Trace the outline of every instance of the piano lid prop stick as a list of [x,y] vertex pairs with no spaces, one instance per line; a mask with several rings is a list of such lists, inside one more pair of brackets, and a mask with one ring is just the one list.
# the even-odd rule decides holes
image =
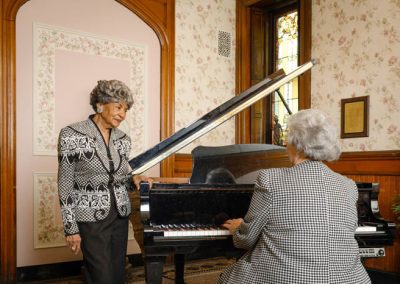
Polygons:
[[289,106],[283,96],[279,90],[279,89],[275,91],[277,93],[285,107],[289,115],[292,115],[292,111],[290,110]]
[[[200,137],[261,99],[277,90],[282,86],[312,68],[315,64],[313,60],[298,67],[283,77],[274,73],[272,79],[268,78],[253,86],[248,90],[229,100],[220,106],[208,113],[188,127],[180,130],[172,136],[161,142],[156,146],[130,160],[129,163],[132,169],[131,174],[133,175],[142,173],[195,140]],[[180,135],[180,137],[187,135],[182,139],[176,139],[170,142],[169,139]],[[226,111],[222,114],[215,112],[222,111]],[[230,109],[226,109],[228,104]]]

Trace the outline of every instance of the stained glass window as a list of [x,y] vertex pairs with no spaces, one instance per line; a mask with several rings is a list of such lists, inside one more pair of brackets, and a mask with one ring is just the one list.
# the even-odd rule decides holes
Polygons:
[[[277,18],[276,22],[275,63],[275,70],[284,69],[287,74],[288,73],[298,66],[298,14],[296,10],[295,12],[290,12]],[[274,126],[272,135],[274,144],[282,145],[286,145],[286,137],[287,119],[289,115],[282,101],[277,94],[274,94],[273,107],[273,124]],[[293,114],[298,111],[298,80],[296,77],[294,80],[282,86],[279,90]]]

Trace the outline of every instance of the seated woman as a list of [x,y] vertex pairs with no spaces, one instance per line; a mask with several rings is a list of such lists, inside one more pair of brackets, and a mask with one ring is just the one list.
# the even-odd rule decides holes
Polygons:
[[358,191],[355,182],[329,169],[322,161],[332,161],[338,159],[340,152],[336,129],[324,114],[317,110],[308,109],[292,115],[288,123],[288,140],[287,151],[293,166],[289,168],[278,168],[262,170],[257,177],[255,189],[249,209],[244,219],[227,220],[222,226],[230,230],[233,236],[234,246],[248,250],[236,263],[229,267],[221,274],[218,283],[282,283],[286,284],[303,283],[372,283],[360,260],[358,244],[354,236],[358,221],[356,204],[358,196]]

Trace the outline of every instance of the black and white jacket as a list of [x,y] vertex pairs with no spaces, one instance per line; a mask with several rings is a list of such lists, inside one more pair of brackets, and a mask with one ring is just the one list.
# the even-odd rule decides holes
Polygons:
[[125,133],[118,129],[111,129],[109,145],[107,146],[96,124],[90,119],[72,124],[62,129],[59,136],[58,147],[59,166],[58,171],[58,187],[60,203],[65,235],[71,235],[79,233],[77,222],[94,222],[105,219],[110,212],[111,198],[110,194],[114,194],[117,208],[119,215],[125,217],[131,213],[131,205],[127,190],[132,188],[131,179],[129,173],[131,169],[128,162],[128,157],[131,147],[131,140]]
[[259,174],[250,206],[243,222],[233,236],[235,246],[246,249],[244,256],[224,272],[219,279],[218,284],[229,283],[298,284],[302,283],[329,284],[364,284],[371,283],[367,273],[360,260],[358,244],[354,236],[358,221],[356,204],[358,196],[356,184],[351,180],[334,172],[321,162],[315,161],[306,161],[289,168],[283,168],[263,170]]

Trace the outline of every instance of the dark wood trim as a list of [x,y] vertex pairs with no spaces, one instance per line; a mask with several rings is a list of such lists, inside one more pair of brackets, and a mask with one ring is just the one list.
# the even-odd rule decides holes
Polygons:
[[[83,261],[72,261],[68,262],[64,262],[48,264],[20,267],[17,268],[17,282],[38,281],[48,281],[54,279],[54,281],[59,281],[65,278],[81,276],[82,280],[84,279],[83,272]],[[129,259],[129,263],[133,265],[133,267],[143,266],[143,258],[141,254],[131,254],[126,256]]]
[[339,161],[328,163],[326,164],[332,169],[345,175],[372,175],[395,176],[400,176],[400,151],[372,151],[368,152],[348,152],[342,153]]
[[73,261],[69,262],[64,262],[51,264],[37,265],[32,266],[18,267],[16,271],[17,275],[16,277],[18,282],[37,281],[45,281],[51,280],[55,281],[63,278],[70,277],[76,277],[82,275],[82,271],[83,261]]
[[[251,19],[250,14],[251,10],[247,2],[255,2],[251,1],[238,0],[236,3],[236,87],[236,94],[239,94],[251,86],[251,70],[250,66],[251,58],[251,49],[250,45],[251,41],[251,33],[250,29]],[[246,109],[237,115],[235,118],[236,123],[235,128],[236,135],[235,136],[235,141],[237,144],[242,143],[250,143],[251,114],[250,109]]]
[[400,158],[400,152],[399,150],[391,151],[393,150],[389,150],[385,151],[374,151],[354,152],[343,152],[340,158],[340,160],[352,160],[356,159],[361,160],[377,160],[384,159],[395,160],[399,160]]
[[[266,23],[264,13],[265,13],[262,9],[253,8],[251,12],[251,24],[252,28],[251,41],[251,73],[251,85],[254,85],[264,79],[267,75],[266,67],[268,63],[269,56],[267,55],[270,48],[270,43],[265,35],[270,25]],[[266,143],[266,135],[269,120],[265,119],[264,115],[267,104],[270,101],[268,97],[255,102],[250,109],[251,128],[250,133],[250,143]]]
[[[1,172],[0,181],[0,283],[16,283],[16,277],[16,127],[15,123],[16,115],[16,61],[15,22],[17,11],[29,0],[1,0],[0,5],[0,61],[1,67],[0,90],[1,94],[0,109],[1,128],[0,133],[0,166]],[[175,47],[174,43],[175,11],[175,0],[116,0],[144,20],[155,32],[160,40],[161,52],[161,139],[168,137],[174,132],[174,58]],[[172,157],[161,164],[162,175],[172,176],[174,166]]]
[[[338,161],[326,163],[331,169],[345,175],[369,175],[400,176],[400,151],[370,151],[368,152],[344,152]],[[192,159],[190,154],[177,154],[175,158],[176,169],[175,172],[180,173],[182,177],[190,177],[192,168]],[[278,165],[285,166],[287,157],[281,156],[282,162],[277,164]]]
[[[175,131],[175,0],[168,0],[168,5],[166,8],[167,19],[168,19],[166,27],[169,35],[169,47],[168,51],[163,51],[162,56],[162,60],[165,65],[165,69],[162,69],[161,76],[163,81],[169,83],[165,86],[161,85],[161,90],[166,89],[165,93],[163,93],[161,102],[166,102],[166,104],[160,103],[161,111],[161,140],[165,139],[172,135]],[[161,162],[161,176],[166,177],[171,177],[174,169],[174,157],[170,157]]]
[[192,161],[191,154],[176,154],[175,156],[174,165],[175,163],[174,176],[177,177],[189,177],[191,176],[192,168]]
[[0,183],[0,282],[5,283],[15,283],[16,269],[16,155],[15,142],[16,138],[15,119],[15,66],[16,62],[15,53],[15,20],[18,9],[27,1],[1,1],[0,26],[1,36],[0,53],[1,73],[0,88],[1,92],[0,109],[1,109],[0,166],[1,170]]
[[[312,27],[312,0],[299,0],[299,42],[300,40],[299,49],[300,50],[299,57],[299,65],[304,64],[311,60],[311,55]],[[308,71],[299,77],[299,109],[307,109],[311,107],[311,71]]]
[[[154,30],[160,40],[161,50],[161,77],[160,116],[161,120],[160,131],[161,140],[168,138],[174,133],[175,123],[175,94],[174,90],[175,62],[175,0],[135,0],[116,0],[140,17],[144,21]],[[174,157],[169,157],[161,162],[161,176],[173,176],[174,168]],[[157,9],[153,9],[155,5],[162,6]],[[158,10],[160,14],[155,14]]]

